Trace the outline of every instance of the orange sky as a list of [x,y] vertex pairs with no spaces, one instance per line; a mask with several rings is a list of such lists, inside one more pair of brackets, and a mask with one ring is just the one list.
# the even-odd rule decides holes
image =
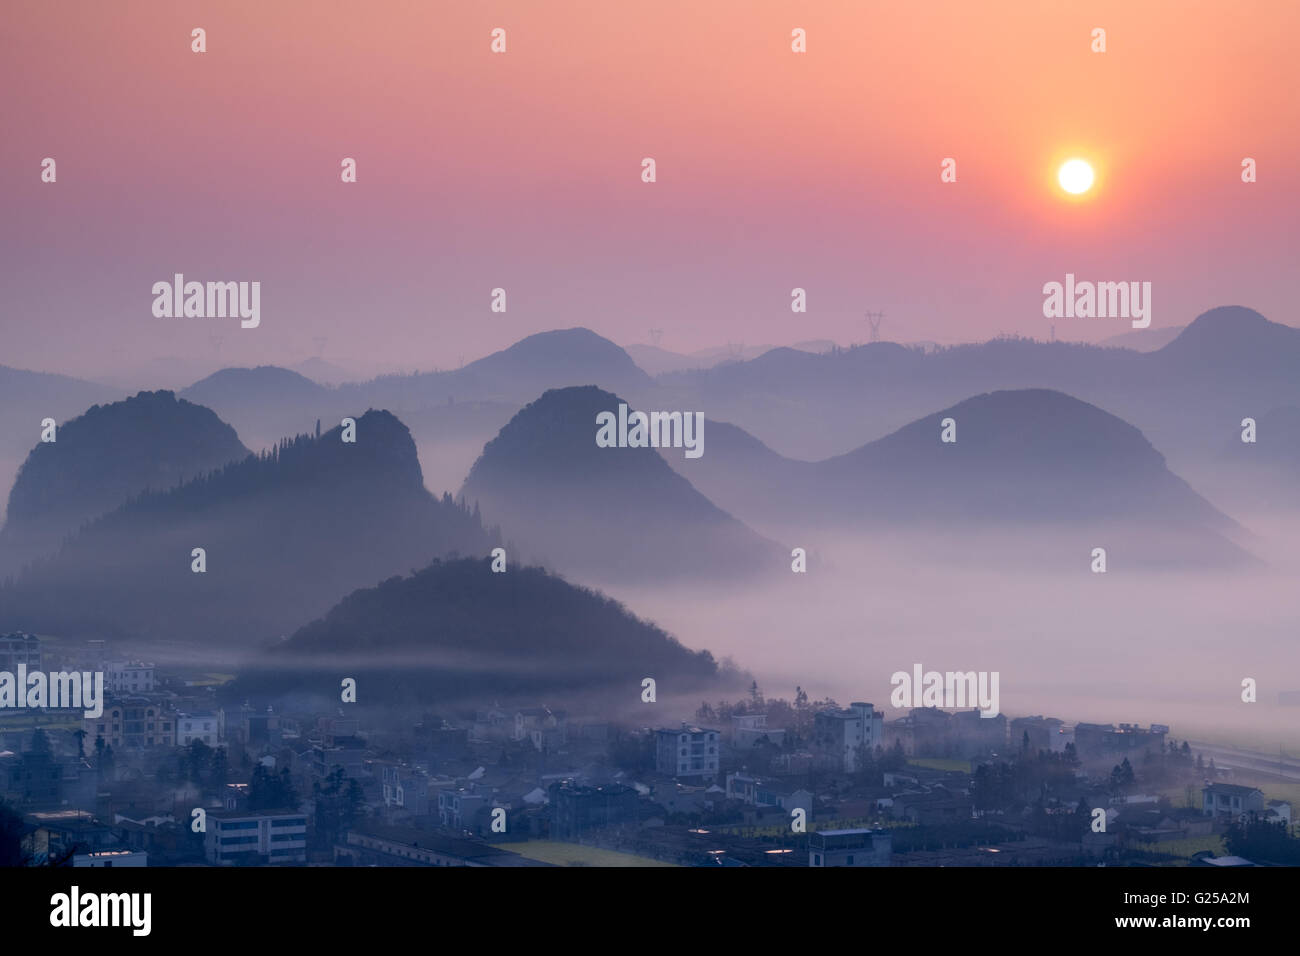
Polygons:
[[[226,362],[287,364],[307,356],[316,336],[332,341],[324,355],[425,368],[480,354],[542,329],[583,324],[621,343],[645,340],[648,326],[665,329],[663,346],[685,351],[725,341],[863,340],[863,309],[885,309],[887,338],[957,342],[1012,330],[1045,338],[1041,286],[1071,271],[1084,278],[1154,282],[1154,327],[1181,324],[1216,304],[1250,304],[1275,320],[1300,325],[1292,294],[1300,241],[1300,73],[1293,48],[1300,24],[1297,2],[912,2],[408,3],[277,2],[56,4],[12,0],[0,43],[6,133],[1,144],[7,364],[92,375],[98,364],[209,350],[210,325],[154,319],[149,286],[179,270],[196,278],[261,280],[264,320],[256,332],[227,331]],[[1054,184],[1055,166],[1072,154],[1093,160],[1099,180],[1087,202],[1065,202]],[[1057,327],[1060,337],[1094,340],[1129,330],[1123,321],[1075,320]],[[509,313],[488,313],[489,289],[508,289]],[[358,158],[359,183],[338,181],[340,157]],[[789,313],[791,287],[808,289],[808,315]],[[39,160],[57,158],[59,183],[39,183]],[[489,30],[507,28],[508,53],[489,53]],[[1240,183],[1242,157],[1259,161],[1259,183]],[[191,27],[208,30],[208,53],[190,53]],[[942,158],[958,160],[958,183],[939,183]],[[657,159],[659,182],[640,182],[641,157]],[[790,53],[791,28],[807,30],[808,53]],[[1092,28],[1107,29],[1107,53],[1090,52]]]

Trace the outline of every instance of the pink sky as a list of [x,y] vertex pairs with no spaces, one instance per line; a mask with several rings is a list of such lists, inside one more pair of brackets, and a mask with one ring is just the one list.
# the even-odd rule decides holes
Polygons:
[[[214,356],[210,335],[222,335],[222,364],[291,364],[316,352],[347,366],[449,367],[545,329],[584,325],[624,345],[663,328],[663,347],[685,351],[726,342],[863,341],[865,309],[884,309],[886,338],[962,342],[1009,331],[1046,338],[1041,285],[1065,277],[1153,282],[1153,327],[1182,324],[1215,304],[1249,304],[1275,320],[1300,325],[1292,295],[1300,237],[1300,69],[1293,49],[1300,10],[1291,0],[1236,6],[1193,2],[820,2],[533,3],[151,2],[80,4],[12,0],[0,38],[3,89],[3,364],[91,376],[163,356]],[[261,281],[262,325],[241,331],[237,320],[154,318],[150,286],[178,271],[193,279]],[[1065,202],[1051,177],[1067,155],[1092,159],[1100,178],[1087,202]],[[1093,340],[1130,330],[1122,319],[1059,320],[1058,337]],[[790,288],[808,289],[809,314],[790,313]],[[342,157],[358,159],[359,183],[339,182]],[[507,289],[508,313],[489,312],[490,289]],[[507,29],[508,53],[489,52],[491,28]],[[958,160],[958,183],[938,181],[943,157]],[[208,53],[190,52],[190,29],[207,29]],[[1239,181],[1244,156],[1259,161],[1258,183]],[[57,159],[58,183],[39,182],[43,157]],[[657,159],[658,183],[640,182],[643,156]],[[808,53],[790,52],[792,28],[807,30]],[[1092,28],[1107,29],[1107,53],[1090,52]]]

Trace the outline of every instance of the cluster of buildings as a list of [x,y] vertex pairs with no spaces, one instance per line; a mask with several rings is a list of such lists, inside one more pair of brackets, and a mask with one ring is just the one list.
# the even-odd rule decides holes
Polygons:
[[39,636],[19,632],[0,635],[0,671],[16,672],[18,663],[24,664],[27,672],[79,671],[103,674],[105,698],[101,715],[87,718],[82,709],[0,710],[0,735],[28,730],[37,726],[81,730],[86,753],[111,746],[115,752],[186,746],[198,739],[213,747],[224,738],[224,712],[210,703],[210,695],[196,688],[161,688],[155,664],[114,657],[103,640],[90,640],[71,653],[47,649]]
[[[873,759],[880,750],[900,749],[906,757],[954,758],[975,762],[1010,756],[1023,750],[1063,753],[1072,746],[1081,762],[1102,761],[1163,750],[1169,729],[1166,725],[1102,724],[1078,723],[1070,727],[1059,718],[1036,716],[1008,719],[1002,714],[984,718],[977,709],[953,712],[933,707],[916,708],[890,722],[870,703],[856,702],[843,709],[822,711],[813,715],[812,732],[803,750],[792,751],[785,747],[791,729],[769,726],[767,714],[733,714],[726,741],[734,751],[744,753],[763,741],[783,751],[775,756],[774,766],[777,773],[797,773],[815,770],[852,774],[860,770],[863,757]],[[719,730],[683,724],[681,728],[657,730],[657,771],[679,777],[718,777],[721,734]]]
[[[765,712],[733,714],[721,728],[689,723],[631,730],[545,704],[501,707],[368,728],[346,705],[332,713],[290,713],[260,704],[217,705],[217,694],[144,662],[115,658],[93,645],[112,693],[96,719],[47,713],[40,735],[29,724],[0,725],[0,796],[22,811],[29,859],[99,867],[149,865],[536,866],[515,844],[536,840],[577,842],[678,863],[729,866],[884,866],[927,859],[924,852],[898,848],[897,826],[958,830],[994,821],[1019,837],[1007,846],[946,847],[933,863],[1060,862],[1068,855],[1101,855],[1125,834],[1149,843],[1221,830],[1228,820],[1250,813],[1291,823],[1290,807],[1248,787],[1209,780],[1200,807],[1178,809],[1143,795],[1116,796],[1085,765],[1091,759],[1106,771],[1121,756],[1164,750],[1167,726],[1074,724],[1041,715],[1016,719],[918,707],[892,722],[866,701],[805,715],[798,728],[773,726]],[[1109,833],[1067,845],[979,803],[974,769],[991,758],[1032,750],[1064,753],[1070,747],[1081,757],[1078,770],[1052,794],[1053,814],[1070,814],[1081,805],[1106,807]],[[32,635],[6,635],[0,643],[0,669],[6,661],[49,666],[46,649]],[[903,757],[968,757],[970,771],[905,763]],[[221,771],[197,766],[200,743],[221,757]],[[289,805],[268,804],[263,788],[272,778]]]

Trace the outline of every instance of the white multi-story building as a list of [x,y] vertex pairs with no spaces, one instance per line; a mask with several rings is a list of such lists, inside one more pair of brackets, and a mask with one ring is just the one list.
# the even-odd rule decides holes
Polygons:
[[109,661],[105,668],[105,685],[109,693],[121,695],[153,692],[155,688],[155,664],[124,661]]
[[0,635],[0,671],[16,673],[19,664],[24,664],[29,672],[42,671],[42,655],[40,639],[34,635],[21,632]]
[[233,863],[241,859],[265,857],[271,864],[284,863],[305,863],[307,818],[304,813],[294,810],[270,810],[257,812],[225,810],[208,810],[205,843],[205,855],[209,862],[218,865]]
[[719,769],[719,732],[712,729],[696,727],[683,723],[680,729],[661,729],[657,731],[656,766],[658,772],[676,777],[693,776],[715,776]]
[[811,832],[808,837],[810,867],[884,867],[890,865],[892,849],[892,833],[886,829],[842,829]]
[[813,740],[814,746],[822,753],[835,759],[846,774],[856,772],[858,748],[864,746],[870,751],[883,744],[883,712],[875,711],[872,703],[854,702],[849,708],[839,711],[825,711],[815,714]]
[[196,711],[176,714],[175,745],[186,746],[197,740],[211,747],[219,746],[224,739],[224,711],[219,709],[215,711]]

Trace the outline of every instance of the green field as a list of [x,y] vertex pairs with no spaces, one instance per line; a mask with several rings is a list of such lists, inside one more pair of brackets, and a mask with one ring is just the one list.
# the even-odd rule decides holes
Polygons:
[[[820,819],[809,821],[809,830],[814,831],[838,829],[871,828],[898,829],[914,827],[912,822],[894,820],[884,816],[880,817],[826,820]],[[708,825],[708,830],[749,838],[761,838],[766,837],[781,838],[791,836],[789,824],[782,824],[760,827],[743,824]]]
[[235,680],[237,675],[220,673],[206,673],[201,675],[198,679],[191,678],[189,685],[194,687],[215,686],[220,686]]
[[495,844],[501,848],[531,859],[563,866],[624,867],[668,867],[678,865],[630,854],[564,842],[540,841]]
[[970,772],[971,765],[969,760],[941,758],[918,758],[914,757],[907,760],[908,765],[944,771],[953,771]]
[[[1240,785],[1257,787],[1262,791],[1266,802],[1270,800],[1283,800],[1292,804],[1293,814],[1300,809],[1300,783],[1275,781],[1251,775],[1248,771],[1239,771],[1231,778],[1231,783]],[[1153,791],[1157,794],[1168,797],[1174,807],[1179,808],[1187,806],[1185,786],[1176,786]],[[1199,807],[1201,803],[1201,784],[1193,784],[1193,806]]]
[[1143,843],[1137,844],[1143,849],[1156,853],[1169,854],[1190,859],[1195,853],[1209,850],[1216,856],[1226,855],[1227,851],[1223,844],[1221,836],[1217,835],[1208,835],[1155,843]]

